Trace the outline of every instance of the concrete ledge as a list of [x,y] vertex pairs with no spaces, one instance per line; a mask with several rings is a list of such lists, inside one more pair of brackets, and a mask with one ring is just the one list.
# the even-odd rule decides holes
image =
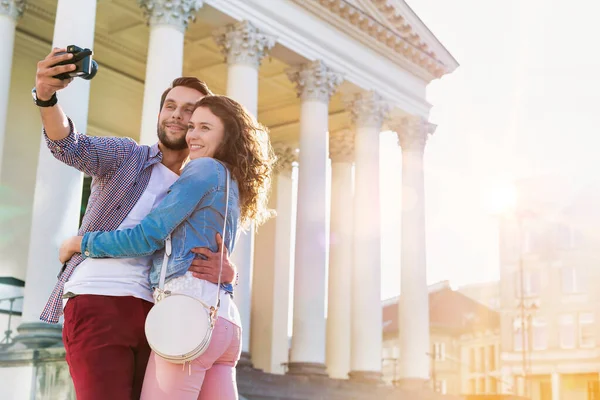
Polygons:
[[14,339],[14,343],[22,343],[29,348],[42,348],[62,343],[62,326],[57,324],[58,325],[49,324],[42,322],[26,322],[19,325],[17,329],[18,334]]
[[318,363],[300,362],[292,362],[288,364],[288,375],[311,376],[317,376],[328,377],[325,364]]
[[382,372],[368,371],[352,371],[348,374],[351,381],[356,382],[363,383],[378,384],[383,383],[382,376],[383,378]]

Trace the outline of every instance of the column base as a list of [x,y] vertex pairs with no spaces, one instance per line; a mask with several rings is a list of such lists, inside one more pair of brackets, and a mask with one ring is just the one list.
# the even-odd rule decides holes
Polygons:
[[362,383],[375,384],[382,383],[383,381],[382,379],[383,375],[381,372],[375,371],[352,371],[348,374],[350,381]]
[[251,354],[248,352],[242,352],[240,358],[240,359],[237,364],[237,368],[254,368],[252,362],[251,358]]
[[288,365],[288,370],[287,374],[291,375],[314,376],[328,377],[328,376],[325,364],[321,363],[301,362],[290,362]]
[[428,379],[418,378],[401,378],[394,381],[394,386],[401,388],[408,391],[432,390],[431,384]]
[[58,324],[49,324],[42,322],[24,322],[17,327],[18,335],[13,340],[14,343],[21,343],[30,348],[43,348],[58,344],[62,344],[62,326]]

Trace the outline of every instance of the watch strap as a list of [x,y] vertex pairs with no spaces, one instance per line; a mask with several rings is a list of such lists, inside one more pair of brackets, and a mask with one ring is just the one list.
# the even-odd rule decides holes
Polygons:
[[37,97],[37,93],[35,87],[34,87],[32,91],[32,92],[34,96],[34,100],[35,104],[39,107],[51,107],[55,105],[58,101],[56,94],[54,92],[50,99],[45,101],[41,100]]

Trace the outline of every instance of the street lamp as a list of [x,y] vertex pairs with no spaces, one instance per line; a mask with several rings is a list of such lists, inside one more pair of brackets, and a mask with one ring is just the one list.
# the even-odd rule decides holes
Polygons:
[[[486,202],[487,207],[491,214],[501,218],[509,218],[516,222],[518,243],[518,271],[520,278],[520,325],[522,349],[522,374],[524,394],[527,395],[527,378],[528,372],[527,363],[528,349],[531,344],[527,337],[526,329],[525,302],[525,291],[524,250],[525,237],[524,230],[524,221],[529,215],[521,211],[517,206],[517,191],[514,184],[508,182],[504,182],[494,186],[487,195]],[[517,325],[512,327],[517,330]]]

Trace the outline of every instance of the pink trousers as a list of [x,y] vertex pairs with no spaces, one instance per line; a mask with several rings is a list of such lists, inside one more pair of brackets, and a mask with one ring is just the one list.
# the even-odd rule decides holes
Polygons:
[[142,400],[238,400],[235,366],[241,355],[241,328],[225,319],[219,318],[216,323],[208,349],[189,365],[174,364],[166,361],[152,352],[146,369],[141,396]]

